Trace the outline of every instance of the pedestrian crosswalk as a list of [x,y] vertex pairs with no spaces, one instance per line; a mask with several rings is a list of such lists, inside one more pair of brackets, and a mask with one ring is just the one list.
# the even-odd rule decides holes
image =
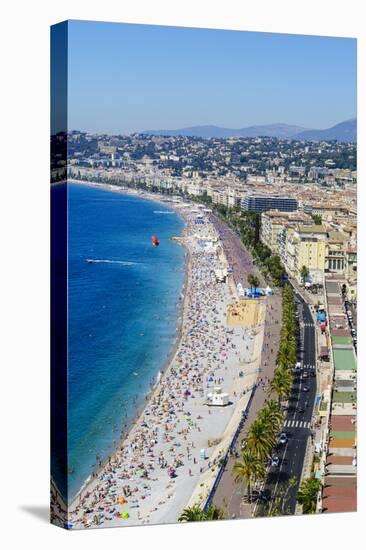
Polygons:
[[304,364],[303,367],[305,369],[315,369],[315,365],[308,364]]
[[310,428],[310,421],[290,420],[286,420],[284,424],[284,427],[291,428]]
[[302,323],[303,326],[308,327],[314,327],[314,324],[312,323],[307,323],[306,322]]

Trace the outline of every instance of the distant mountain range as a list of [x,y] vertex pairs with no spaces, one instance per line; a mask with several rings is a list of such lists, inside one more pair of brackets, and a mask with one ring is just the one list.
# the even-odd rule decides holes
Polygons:
[[337,140],[343,142],[356,142],[357,127],[357,123],[356,119],[350,119],[334,126],[323,130],[309,129],[298,126],[279,123],[264,125],[252,126],[238,129],[226,128],[211,125],[205,126],[196,126],[183,128],[172,130],[165,129],[159,130],[147,130],[142,133],[149,135],[178,136],[186,136],[208,138],[250,137],[255,137],[266,136],[286,139],[309,140],[315,141],[328,140]]
[[345,142],[357,142],[357,119],[350,119],[340,123],[330,128],[322,130],[305,130],[291,137],[293,138],[303,140],[311,140],[315,141],[328,140],[335,140]]

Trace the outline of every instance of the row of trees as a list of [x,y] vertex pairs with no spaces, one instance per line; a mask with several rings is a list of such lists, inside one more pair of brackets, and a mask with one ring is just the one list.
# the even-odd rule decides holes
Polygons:
[[229,208],[222,205],[216,205],[215,208],[218,214],[233,227],[239,234],[244,245],[250,250],[257,262],[259,267],[265,276],[270,277],[274,284],[278,286],[282,285],[283,277],[285,272],[279,256],[273,254],[268,246],[261,242],[260,238],[261,214],[248,211],[241,211],[237,208]]
[[285,285],[282,291],[282,326],[280,336],[280,342],[279,349],[276,360],[276,366],[271,383],[271,389],[277,396],[279,406],[283,399],[288,399],[292,388],[294,375],[293,370],[296,362],[297,352],[297,334],[296,309],[293,291],[289,285]]
[[242,442],[242,449],[240,457],[234,466],[235,480],[239,483],[245,483],[247,486],[249,503],[252,499],[252,487],[259,481],[264,480],[266,475],[267,464],[276,443],[276,438],[283,422],[283,413],[278,403],[274,400],[266,400],[262,409],[258,412],[256,417],[250,426],[245,437]]

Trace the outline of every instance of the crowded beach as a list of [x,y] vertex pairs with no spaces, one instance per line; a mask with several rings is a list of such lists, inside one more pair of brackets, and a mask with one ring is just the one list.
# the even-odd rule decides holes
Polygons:
[[[179,240],[188,252],[187,275],[182,313],[181,332],[174,356],[161,377],[158,385],[146,401],[146,405],[117,450],[77,496],[69,507],[67,521],[69,528],[79,529],[106,526],[125,526],[176,522],[184,508],[193,501],[202,504],[208,493],[216,475],[220,461],[241,418],[241,412],[257,378],[263,334],[263,326],[227,325],[228,308],[238,301],[236,289],[218,233],[204,210],[181,201],[173,205],[187,223]],[[224,406],[211,406],[208,396],[216,392],[227,396]],[[218,280],[215,274],[219,270],[227,272],[224,280]]]

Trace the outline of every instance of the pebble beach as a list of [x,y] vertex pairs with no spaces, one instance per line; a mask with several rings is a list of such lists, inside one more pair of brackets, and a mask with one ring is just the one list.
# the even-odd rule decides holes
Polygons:
[[[186,284],[182,310],[180,337],[173,356],[154,390],[148,398],[145,406],[116,451],[69,506],[67,522],[74,529],[166,523],[175,523],[186,506],[196,503],[203,504],[217,473],[220,461],[229,445],[258,374],[263,336],[263,325],[253,328],[227,325],[227,308],[237,300],[236,287],[230,277],[224,282],[217,282],[215,270],[227,267],[228,263],[217,231],[207,215],[198,213],[194,205],[177,202],[173,207],[184,218],[186,225],[182,235],[178,239],[188,252]],[[218,386],[229,395],[229,403],[222,407],[208,406],[206,395]],[[144,194],[144,198],[158,199]]]

